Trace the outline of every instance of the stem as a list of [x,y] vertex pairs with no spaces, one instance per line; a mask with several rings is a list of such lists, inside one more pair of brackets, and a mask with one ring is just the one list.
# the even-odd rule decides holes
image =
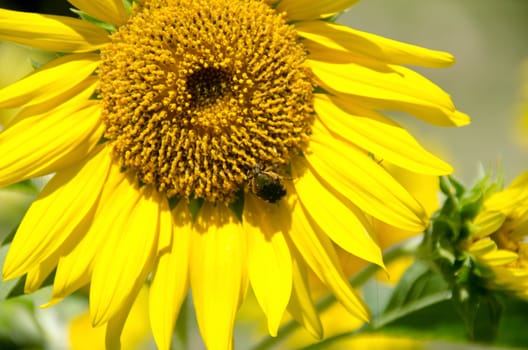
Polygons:
[[[416,237],[413,237],[394,245],[387,249],[383,255],[383,260],[385,264],[388,264],[400,257],[409,255],[415,252],[420,242]],[[264,338],[251,349],[255,350],[264,350],[269,349],[283,341],[297,329],[299,325],[295,320],[291,320],[280,328],[277,337],[268,336]],[[355,288],[362,286],[366,282],[381,268],[378,265],[370,264],[349,279],[350,285]],[[329,294],[317,302],[316,307],[317,312],[321,313],[328,309],[336,300],[333,294]],[[356,331],[359,331],[365,327],[363,327]]]

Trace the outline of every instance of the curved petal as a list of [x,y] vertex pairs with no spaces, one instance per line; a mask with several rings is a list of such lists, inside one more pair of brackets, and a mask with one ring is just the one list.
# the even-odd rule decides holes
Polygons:
[[203,340],[207,348],[213,350],[232,349],[234,324],[236,313],[242,301],[247,278],[246,265],[246,240],[245,235],[234,213],[228,208],[221,204],[214,205],[206,202],[200,211],[192,233],[190,265],[190,279],[197,320]]
[[508,189],[516,188],[520,187],[524,189],[526,189],[528,186],[528,171],[525,171],[514,179],[508,187]]
[[486,264],[490,266],[500,266],[509,264],[514,262],[518,260],[519,256],[518,254],[508,250],[499,249],[481,255],[477,258],[482,261]]
[[314,107],[323,124],[331,131],[360,147],[374,154],[378,159],[382,159],[414,172],[431,175],[444,175],[452,172],[452,167],[425,150],[405,129],[400,126],[365,117],[350,115],[335,105],[328,95],[315,94]]
[[79,223],[89,214],[96,202],[101,192],[102,185],[105,183],[110,165],[111,158],[108,152],[100,151],[85,162],[57,173],[48,183],[29,209],[21,223],[12,243],[4,265],[3,276],[7,279],[15,277],[25,273],[33,266],[40,264],[54,253],[69,240],[73,240],[74,245],[81,237],[72,237],[72,233]]
[[[105,349],[109,350],[130,349],[139,349],[148,337],[150,330],[144,319],[148,317],[147,308],[147,287],[143,286],[140,290],[129,295],[125,301],[122,310],[112,318],[103,326],[105,329]],[[96,347],[92,345],[94,349]]]
[[317,228],[311,225],[300,203],[293,203],[293,207],[289,211],[293,213],[292,226],[289,236],[294,245],[307,264],[314,272],[320,280],[324,282],[344,307],[352,314],[364,321],[368,321],[370,317],[368,308],[357,294],[351,287],[340,266],[339,260],[331,242],[324,233]]
[[103,326],[95,328],[91,326],[91,319],[88,311],[83,312],[69,321],[69,336],[68,349],[73,350],[83,350],[104,349],[111,350],[116,348],[109,347],[114,345],[118,346],[120,344],[109,344],[107,338],[105,348],[105,337],[116,337],[116,342],[120,341],[121,349],[138,349],[143,348],[146,343],[150,344],[151,340],[149,324],[144,320],[148,317],[148,288],[144,287],[136,297],[127,318],[122,330],[121,339],[119,339],[120,328],[117,319],[113,319],[107,324]]
[[345,10],[357,2],[357,0],[320,0],[316,1],[310,0],[281,0],[276,7],[278,11],[286,11],[288,20],[293,21],[314,19],[323,18],[327,18]]
[[367,155],[345,144],[320,130],[321,126],[316,122],[314,125],[309,148],[311,152],[306,152],[305,156],[312,169],[319,175],[319,179],[325,186],[334,188],[335,192],[341,194],[350,200],[362,210],[384,222],[396,227],[413,232],[419,232],[427,226],[428,219],[423,207],[388,173],[376,162]]
[[[101,247],[107,238],[110,231],[120,227],[129,217],[131,198],[126,197],[130,192],[130,184],[126,179],[119,166],[112,161],[107,179],[104,185],[94,214],[78,225],[74,234],[80,234],[84,237],[71,251],[59,260],[53,286],[53,300],[63,298],[89,282],[92,274],[94,261]],[[105,147],[105,151],[110,158],[110,147]]]
[[129,185],[124,196],[114,200],[123,201],[130,197],[129,207],[124,210],[123,221],[114,223],[100,252],[98,252],[95,260],[90,290],[90,306],[92,314],[92,319],[94,326],[101,325],[117,315],[121,311],[127,300],[137,293],[146,280],[147,275],[151,272],[157,248],[157,239],[159,231],[160,203],[165,199],[164,195],[159,193],[150,186],[145,186],[139,189],[135,186]]
[[59,52],[85,52],[94,51],[99,49],[109,42],[108,34],[101,28],[88,22],[70,17],[30,13],[0,9],[0,40],[13,42],[45,50]]
[[[484,237],[490,235],[498,230],[502,226],[508,216],[499,211],[490,211],[484,210],[479,212],[473,222],[475,230],[472,235],[475,239]],[[510,205],[511,201],[507,204]]]
[[99,62],[99,56],[94,54],[65,55],[44,65],[39,69],[26,77],[0,90],[0,108],[20,107],[24,105],[29,106],[39,104],[68,92],[89,77],[95,70]]
[[353,29],[349,27],[326,21],[307,21],[295,23],[295,28],[300,36],[309,40],[303,41],[303,45],[308,49],[312,57],[322,50],[327,50],[333,55],[344,55],[353,60],[359,56],[386,63],[397,64],[407,64],[431,67],[445,67],[454,63],[454,57],[450,54],[446,52],[432,50],[382,37],[377,35]]
[[372,101],[372,109],[401,110],[414,115],[429,123],[440,126],[461,126],[469,123],[469,117],[456,110],[448,94],[421,75],[411,70],[401,66],[391,65],[367,66],[354,63],[338,64],[324,62],[308,59],[307,63],[317,77],[321,80],[321,84],[337,92],[350,95]]
[[484,205],[487,211],[500,211],[506,214],[515,209],[521,201],[528,201],[528,171],[516,177],[508,187],[502,191],[495,193],[485,200]]
[[248,266],[249,278],[257,300],[268,318],[268,328],[271,335],[276,336],[285,310],[288,304],[292,289],[292,262],[289,248],[283,236],[281,226],[287,230],[290,224],[287,220],[282,219],[280,211],[284,211],[280,206],[269,204],[259,200],[254,196],[249,195],[245,197],[243,216],[244,231],[248,237]]
[[59,256],[58,252],[55,252],[52,256],[46,259],[41,263],[30,268],[27,273],[24,286],[24,293],[29,294],[34,292],[38,290],[44,281],[51,273],[56,267]]
[[339,194],[331,191],[318,181],[304,160],[299,159],[292,164],[293,176],[298,179],[295,183],[295,189],[300,200],[305,210],[313,220],[316,225],[331,239],[342,248],[348,252],[362,259],[383,267],[383,263],[382,254],[380,248],[372,238],[366,227],[357,216],[353,207],[349,206],[338,198]]
[[487,238],[488,239],[480,239],[471,244],[467,249],[467,251],[473,254],[478,255],[484,254],[493,251],[497,250],[497,246],[495,242],[491,239]]
[[98,83],[98,78],[95,76],[90,76],[69,90],[61,94],[49,99],[47,99],[36,105],[32,104],[24,106],[9,122],[6,126],[6,129],[22,120],[22,119],[34,117],[52,110],[57,110],[66,106],[76,104],[79,106],[86,105],[94,102],[87,102],[93,94]]
[[[152,280],[149,296],[149,311],[151,327],[158,350],[169,350],[176,320],[181,306],[187,294],[189,279],[188,273],[190,249],[191,224],[192,219],[183,199],[174,210],[175,220],[164,200],[160,213],[159,257]],[[161,242],[170,242],[169,246],[161,246]]]
[[101,108],[99,104],[91,104],[80,106],[69,104],[39,116],[23,119],[0,133],[0,186],[5,186],[16,182],[50,173],[76,163],[86,158],[89,153],[96,145],[103,133],[103,127],[100,121],[100,112]]
[[91,16],[105,22],[117,25],[121,25],[127,22],[128,16],[122,0],[68,0],[72,5]]
[[315,308],[313,301],[308,288],[308,283],[306,267],[297,256],[293,260],[293,266],[292,273],[293,284],[292,293],[288,307],[288,309],[293,318],[300,324],[316,339],[321,339],[323,336],[323,329],[319,314]]

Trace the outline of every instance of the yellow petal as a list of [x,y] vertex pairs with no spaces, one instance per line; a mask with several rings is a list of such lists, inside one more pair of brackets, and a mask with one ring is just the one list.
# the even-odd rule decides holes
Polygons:
[[293,318],[303,326],[314,338],[319,339],[323,338],[323,330],[319,314],[315,308],[308,287],[306,266],[299,260],[302,258],[296,256],[293,260],[293,276],[292,274],[293,284],[292,293],[288,307],[288,309]]
[[507,250],[498,249],[479,256],[478,258],[482,261],[491,266],[499,266],[509,264],[514,262],[518,260],[519,256],[515,253]]
[[[439,184],[439,180],[438,176],[419,174],[399,167],[387,162],[381,162],[381,164],[391,175],[395,179],[421,203],[425,210],[429,218],[440,208],[440,203],[438,194]],[[411,234],[410,231],[407,235]],[[401,237],[398,241],[402,240]]]
[[157,239],[159,231],[159,203],[166,198],[149,186],[142,187],[140,190],[129,184],[127,193],[122,197],[114,199],[118,201],[124,201],[130,199],[119,219],[124,219],[116,221],[108,234],[107,238],[97,254],[94,266],[90,292],[91,308],[94,326],[103,324],[120,312],[128,299],[138,292],[152,268],[157,247]]
[[88,104],[87,102],[93,94],[98,83],[98,78],[95,76],[90,76],[69,90],[62,93],[49,99],[45,99],[36,105],[31,103],[24,105],[24,107],[18,111],[13,119],[6,125],[6,129],[17,123],[22,119],[39,115],[52,110],[57,110],[61,107],[76,104],[79,106]]
[[126,296],[126,298],[122,301],[119,312],[114,315],[103,325],[93,325],[93,317],[92,320],[92,326],[97,327],[101,326],[105,328],[105,350],[122,350],[121,335],[127,318],[129,314],[134,300],[136,296],[139,291],[135,288],[134,291]]
[[334,188],[335,192],[340,193],[364,211],[382,221],[399,228],[410,231],[417,232],[424,229],[428,221],[425,211],[415,199],[376,162],[363,153],[320,131],[318,123],[314,123],[313,132],[309,146],[310,150],[305,155],[310,165],[319,176],[320,180],[325,186]]
[[92,103],[84,106],[78,106],[74,104],[65,105],[45,114],[21,120],[0,133],[0,186],[5,186],[16,182],[50,173],[83,160],[95,146],[102,136],[103,129],[100,121],[101,105]]
[[295,189],[300,200],[305,210],[313,220],[312,226],[316,225],[323,231],[337,244],[346,251],[360,258],[383,267],[382,253],[379,246],[375,243],[363,222],[357,217],[362,214],[349,203],[344,202],[339,198],[340,194],[336,193],[331,189],[324,186],[314,175],[304,160],[300,159],[292,164],[293,176],[298,179],[295,183]]
[[293,21],[323,18],[327,18],[345,10],[353,5],[358,0],[320,0],[316,1],[310,0],[282,0],[278,2],[277,11],[286,11],[288,20]]
[[34,292],[38,290],[44,281],[51,273],[55,269],[59,257],[56,251],[52,256],[46,259],[38,265],[31,267],[27,273],[24,286],[24,293],[29,294]]
[[341,93],[349,94],[355,97],[359,97],[372,104],[372,109],[401,110],[414,115],[432,124],[440,126],[461,126],[469,123],[469,118],[456,110],[448,94],[419,74],[402,66],[391,65],[367,66],[353,63],[343,64],[335,64],[308,59],[307,64],[321,81],[322,85]]
[[520,175],[515,178],[508,187],[509,188],[518,188],[518,187],[522,188],[526,188],[528,185],[528,171],[525,171]]
[[472,233],[472,236],[476,238],[481,238],[490,235],[499,229],[505,221],[506,217],[502,212],[498,211],[491,211],[485,210],[480,212],[474,220],[473,225],[475,228],[475,232]]
[[473,254],[480,255],[490,252],[497,249],[497,245],[496,244],[492,239],[486,238],[484,239],[480,239],[476,241],[470,245],[467,251]]
[[268,328],[271,335],[276,336],[285,310],[291,295],[292,285],[292,261],[288,246],[281,231],[282,227],[288,228],[289,223],[282,219],[283,207],[266,203],[250,195],[245,198],[243,215],[244,230],[248,238],[248,269],[250,281],[257,300],[268,318]]
[[88,22],[70,17],[21,12],[2,9],[0,9],[0,40],[13,42],[45,50],[59,52],[85,52],[99,50],[109,42],[108,34],[101,28]]
[[309,40],[302,42],[310,53],[311,57],[316,58],[319,53],[324,50],[329,50],[328,54],[337,55],[345,55],[349,60],[353,60],[360,56],[386,63],[397,64],[408,64],[432,67],[445,67],[454,63],[454,57],[450,54],[446,52],[431,50],[417,46],[393,40],[369,33],[356,30],[346,26],[326,21],[307,21],[294,24],[299,35]]
[[158,251],[159,257],[151,285],[149,297],[149,310],[151,327],[158,350],[169,350],[176,320],[181,306],[187,294],[188,286],[188,276],[191,223],[191,218],[186,205],[186,201],[182,200],[174,210],[175,219],[173,223],[171,211],[164,202],[160,212],[160,236],[159,241],[169,241],[170,245]]
[[[148,316],[148,292],[145,286],[137,296],[132,307],[122,330],[121,341],[121,349],[140,349],[149,339],[150,330],[148,324],[145,320]],[[95,328],[91,326],[90,316],[88,312],[84,312],[72,320],[69,325],[69,344],[72,350],[84,350],[105,349],[105,332],[107,336],[116,331],[116,323],[114,320],[111,325],[107,325]]]
[[[130,193],[130,184],[125,180],[125,176],[117,164],[111,164],[106,182],[104,184],[95,212],[92,217],[87,220],[80,223],[74,234],[82,234],[83,238],[71,251],[60,259],[58,264],[53,287],[53,298],[58,299],[63,298],[89,282],[92,274],[94,260],[109,235],[109,231],[114,230],[128,218],[124,213],[126,207],[129,206],[130,198],[126,198],[126,194]],[[110,158],[111,147],[105,147],[104,150]]]
[[99,55],[89,54],[63,56],[44,65],[38,70],[26,77],[0,90],[0,108],[5,108],[16,107],[24,105],[36,105],[45,101],[51,99],[69,91],[86,79],[93,73],[99,62]]
[[528,200],[528,172],[525,172],[512,181],[512,182],[507,188],[502,191],[495,193],[487,199],[484,204],[486,210],[493,211],[500,211],[507,215],[519,205],[517,204]]
[[397,125],[380,121],[366,117],[351,115],[336,106],[328,95],[317,94],[314,99],[315,109],[323,124],[333,132],[360,147],[374,154],[377,159],[382,159],[414,172],[431,175],[444,175],[452,172],[451,166],[428,152],[403,128]]
[[247,278],[246,265],[246,238],[239,222],[232,211],[220,203],[216,205],[205,203],[200,210],[192,235],[191,244],[190,271],[190,279],[197,320],[201,334],[207,349],[212,350],[222,350],[233,349],[233,330],[236,313],[242,300]]
[[108,322],[105,326],[106,330],[105,335],[105,350],[140,349],[146,343],[150,334],[150,330],[148,326],[148,322],[144,322],[148,317],[148,301],[147,296],[148,292],[146,287],[142,287],[137,293],[132,293],[126,301],[123,311],[119,313]]
[[72,5],[93,17],[105,22],[117,25],[121,25],[127,22],[128,16],[122,0],[68,0]]
[[107,152],[100,151],[85,162],[59,172],[50,180],[41,193],[28,210],[14,238],[5,262],[3,274],[4,278],[12,278],[27,272],[32,266],[40,264],[65,244],[69,246],[75,245],[80,238],[70,235],[81,221],[87,216],[98,199],[102,186],[106,180],[111,158]]
[[289,209],[293,213],[291,230],[289,235],[294,245],[308,265],[318,277],[322,281],[328,286],[335,296],[349,312],[365,322],[370,319],[368,308],[357,294],[351,287],[342,270],[336,253],[330,241],[325,234],[310,224],[303,209],[299,203],[294,203],[293,208]]

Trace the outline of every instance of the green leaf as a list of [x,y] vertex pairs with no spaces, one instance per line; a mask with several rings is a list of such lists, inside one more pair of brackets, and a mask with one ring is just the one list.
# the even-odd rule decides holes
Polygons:
[[430,269],[428,265],[421,261],[416,261],[404,274],[395,289],[391,298],[388,303],[387,307],[381,316],[372,321],[373,328],[380,328],[387,324],[404,317],[426,307],[451,298],[451,292],[440,274],[436,273]]
[[447,341],[454,341],[459,342],[467,340],[464,324],[458,315],[453,303],[449,300],[438,301],[422,308],[416,308],[414,313],[410,313],[381,329],[382,332],[386,334],[399,335],[411,338],[424,340]]
[[523,348],[528,348],[528,332],[526,332],[526,325],[528,322],[528,302],[526,301],[516,299],[508,297],[503,300],[503,316],[499,326],[497,338],[495,344],[503,346],[509,346]]

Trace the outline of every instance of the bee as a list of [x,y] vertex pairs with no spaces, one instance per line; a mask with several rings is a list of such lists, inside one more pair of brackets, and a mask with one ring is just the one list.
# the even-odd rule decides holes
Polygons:
[[261,170],[259,166],[255,165],[252,169],[248,171],[248,181],[250,189],[255,195],[270,203],[276,203],[286,195],[286,190],[282,180],[281,176],[270,170]]

